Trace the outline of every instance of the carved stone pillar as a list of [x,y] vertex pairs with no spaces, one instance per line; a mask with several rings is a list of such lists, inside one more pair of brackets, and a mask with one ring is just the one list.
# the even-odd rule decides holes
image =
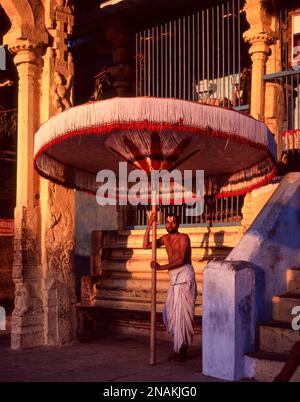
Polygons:
[[74,194],[74,190],[68,190],[58,185],[41,179],[41,209],[42,231],[42,267],[43,277],[42,282],[44,309],[45,344],[50,345],[59,345],[73,342],[76,338],[76,315],[75,306],[77,301],[75,293],[74,245],[75,247],[74,230],[74,211],[75,207]]
[[262,38],[262,41],[257,42],[253,43],[249,51],[251,56],[252,64],[252,77],[251,100],[251,115],[255,118],[264,122],[265,83],[264,85],[263,75],[265,74],[265,65],[269,48]]
[[18,144],[17,167],[17,193],[15,213],[15,232],[14,247],[13,280],[15,284],[15,307],[12,318],[12,331],[11,344],[13,349],[28,347],[39,346],[43,344],[43,307],[40,284],[41,276],[39,267],[40,259],[38,189],[38,174],[34,171],[33,158],[34,134],[38,126],[38,112],[39,108],[37,84],[39,80],[39,58],[37,49],[27,43],[20,41],[9,49],[15,54],[14,61],[17,68],[19,78],[18,101]]
[[272,2],[268,0],[247,0],[245,8],[247,19],[250,25],[250,29],[243,34],[245,41],[250,43],[251,46],[249,52],[252,62],[251,106],[251,115],[255,118],[264,121],[265,113],[265,85],[263,77],[266,71],[266,62],[270,52],[270,42],[274,35],[274,33],[271,28],[272,17],[269,13],[269,8]]
[[68,36],[73,28],[73,0],[49,0],[45,1],[35,0],[1,0],[1,4],[11,21],[11,28],[4,38],[4,42],[15,56],[14,60],[19,74],[18,109],[17,197],[15,215],[15,229],[13,275],[16,288],[15,297],[15,308],[12,319],[12,349],[50,344],[59,344],[74,341],[76,324],[75,309],[75,278],[73,258],[74,240],[74,192],[53,184],[39,177],[34,168],[34,135],[40,124],[49,119],[52,115],[72,106],[72,93],[73,63],[67,44]]
[[[42,178],[40,182],[41,202],[41,244],[42,288],[44,311],[45,345],[58,345],[73,342],[76,338],[76,315],[75,306],[77,301],[75,293],[75,269],[74,258],[75,236],[75,201],[74,192]],[[41,122],[47,121],[50,117],[73,106],[73,82],[74,68],[71,54],[68,49],[68,37],[72,32],[74,20],[72,2],[51,0],[47,4],[45,10],[46,16],[45,20],[46,28],[51,39],[50,41],[52,45],[48,47],[43,59],[44,68],[42,77],[41,106]]]

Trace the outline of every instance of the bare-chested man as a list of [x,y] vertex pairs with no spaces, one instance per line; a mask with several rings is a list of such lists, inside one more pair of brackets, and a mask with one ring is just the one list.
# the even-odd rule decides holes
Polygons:
[[[169,359],[184,362],[187,358],[187,351],[188,347],[191,343],[194,332],[193,327],[193,322],[196,294],[195,272],[191,264],[191,248],[189,236],[178,231],[179,223],[179,219],[174,213],[167,216],[166,226],[167,234],[157,239],[156,243],[157,247],[165,246],[168,255],[169,263],[161,266],[159,263],[152,261],[151,268],[158,270],[169,270],[170,284],[168,291],[166,303],[163,312],[163,320],[169,334],[173,337],[174,343],[174,353]],[[145,249],[151,248],[151,244],[149,240],[149,235],[150,229],[156,216],[152,214],[150,217],[144,238],[143,247]]]

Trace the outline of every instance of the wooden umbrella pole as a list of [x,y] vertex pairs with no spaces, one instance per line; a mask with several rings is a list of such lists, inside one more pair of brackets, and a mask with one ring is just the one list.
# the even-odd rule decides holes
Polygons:
[[[151,272],[151,323],[150,346],[150,365],[156,365],[156,269],[152,269]],[[151,260],[156,262],[156,242],[157,222],[155,217],[152,227],[152,256]],[[152,215],[154,212],[155,216],[157,212],[157,206],[152,204]]]

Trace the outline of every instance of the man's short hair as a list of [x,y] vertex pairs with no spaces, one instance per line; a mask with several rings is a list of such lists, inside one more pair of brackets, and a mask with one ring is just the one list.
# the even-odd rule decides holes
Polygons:
[[171,217],[172,217],[176,220],[178,227],[180,224],[180,217],[174,213],[168,213],[166,217],[166,218]]

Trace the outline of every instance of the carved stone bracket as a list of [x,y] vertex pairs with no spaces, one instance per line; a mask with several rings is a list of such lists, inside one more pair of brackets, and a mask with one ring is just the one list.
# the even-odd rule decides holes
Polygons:
[[54,75],[55,85],[53,91],[54,91],[53,98],[53,104],[57,113],[61,112],[70,108],[73,104],[72,86],[73,80],[73,75],[69,75],[66,80],[63,74],[55,71]]
[[59,113],[73,106],[73,78],[74,72],[72,55],[68,47],[68,39],[72,33],[74,21],[73,10],[73,2],[66,0],[52,0],[53,6],[47,10],[46,17],[47,30],[52,40],[52,46],[48,48],[45,58],[45,78],[48,85],[44,83],[45,93],[50,94],[48,116]]

